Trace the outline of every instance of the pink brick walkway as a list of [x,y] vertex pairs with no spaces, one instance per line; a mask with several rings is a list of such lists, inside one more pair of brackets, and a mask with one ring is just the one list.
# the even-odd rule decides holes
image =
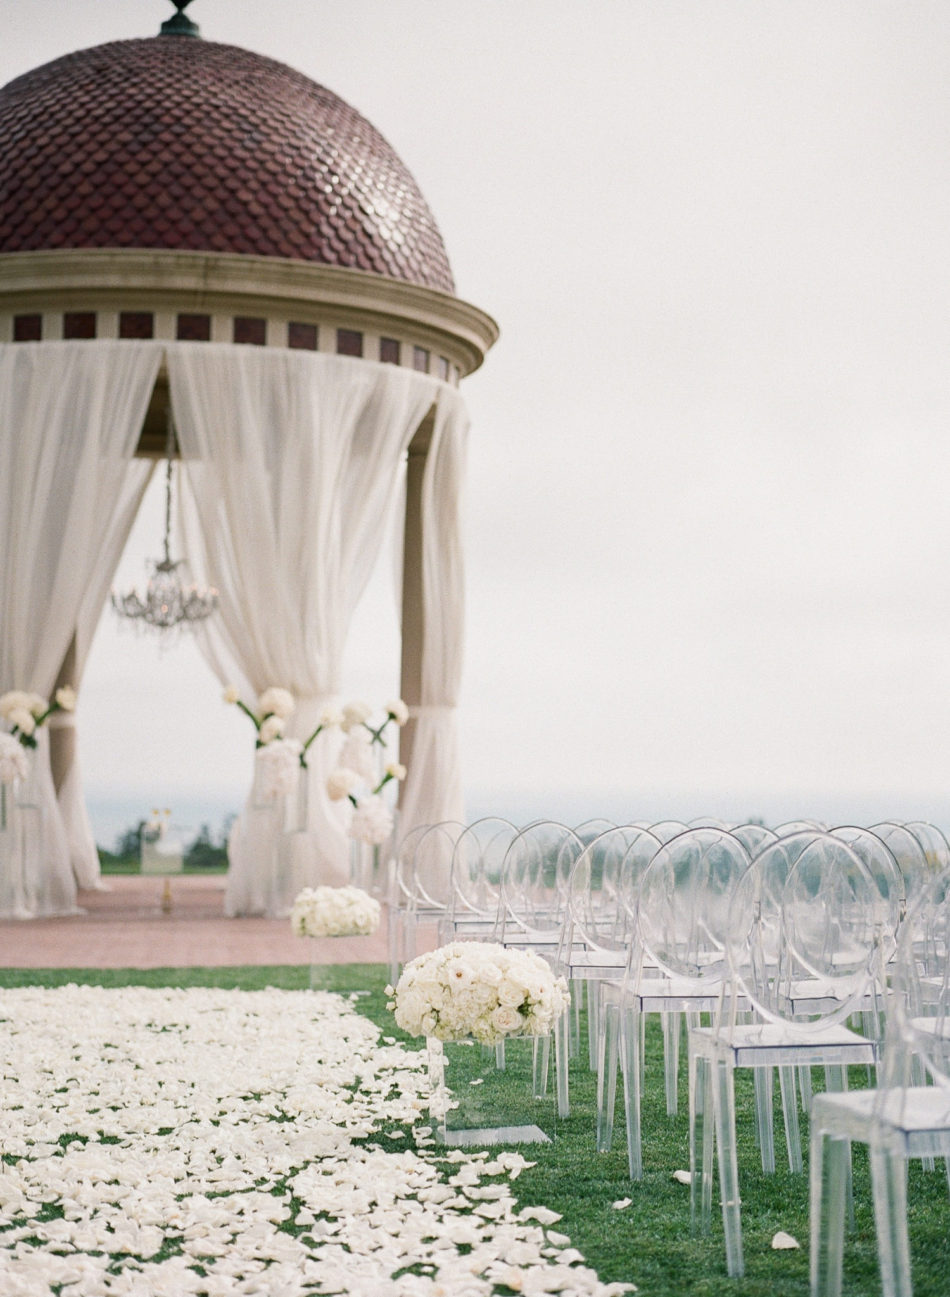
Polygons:
[[[86,913],[62,918],[0,922],[0,968],[137,968],[256,965],[309,965],[311,942],[293,936],[287,919],[244,918],[232,919],[223,916],[224,877],[171,876],[171,910],[164,914],[161,899],[166,880],[160,877],[115,876],[104,879],[109,891],[80,892],[79,903]],[[379,932],[372,938],[333,939],[317,949],[316,962],[386,962],[385,916]]]

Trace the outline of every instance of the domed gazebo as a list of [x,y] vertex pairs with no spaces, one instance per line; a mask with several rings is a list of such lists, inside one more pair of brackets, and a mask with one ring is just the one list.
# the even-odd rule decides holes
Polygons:
[[[58,682],[78,685],[114,572],[172,416],[181,460],[181,539],[191,572],[220,590],[220,611],[201,632],[202,647],[218,677],[252,694],[281,683],[299,700],[288,733],[304,738],[337,692],[346,628],[377,557],[389,512],[405,480],[401,687],[412,713],[400,744],[409,772],[401,797],[402,828],[462,814],[454,710],[459,680],[462,602],[458,506],[467,424],[458,381],[478,367],[498,334],[491,317],[458,298],[439,230],[413,178],[374,126],[338,97],[287,66],[242,49],[211,43],[179,11],[156,37],[115,42],[67,55],[0,88],[0,691],[25,688],[50,697]],[[16,899],[4,883],[0,912],[53,913],[71,909],[79,886],[95,885],[99,866],[82,796],[71,718],[59,712],[36,753],[43,821],[42,851],[22,860]],[[318,745],[309,765],[309,812],[276,876],[250,857],[232,861],[228,906],[233,913],[281,912],[301,884],[342,879],[346,849],[341,823],[323,788],[330,751]]]

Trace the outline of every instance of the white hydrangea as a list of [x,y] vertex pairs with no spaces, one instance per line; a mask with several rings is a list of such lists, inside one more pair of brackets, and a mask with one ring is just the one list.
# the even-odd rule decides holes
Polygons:
[[298,936],[327,937],[370,935],[376,932],[379,926],[381,911],[380,903],[362,889],[352,886],[335,887],[320,886],[303,889],[294,900],[290,918],[293,932]]
[[267,799],[273,799],[292,793],[296,788],[299,775],[302,746],[296,739],[275,739],[256,751],[255,757],[258,768],[259,780],[259,792]]
[[381,798],[375,794],[361,798],[353,811],[350,826],[350,835],[357,840],[376,845],[384,843],[391,835],[394,824],[392,813]]
[[412,1035],[432,1037],[444,1041],[472,1038],[484,1044],[494,1044],[508,1036],[540,1036],[549,1034],[558,1018],[571,1002],[565,979],[556,977],[545,961],[534,952],[509,949],[495,943],[461,942],[450,944],[416,958],[405,966],[389,1005],[399,1026]]

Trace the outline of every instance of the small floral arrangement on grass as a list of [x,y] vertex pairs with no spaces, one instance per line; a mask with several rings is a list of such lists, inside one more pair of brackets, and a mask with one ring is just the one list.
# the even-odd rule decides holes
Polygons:
[[380,903],[362,889],[354,886],[332,887],[304,888],[294,900],[290,916],[292,929],[296,936],[329,937],[372,935],[379,927],[381,911]]
[[57,711],[73,712],[77,699],[76,691],[68,685],[57,690],[52,702],[39,694],[18,690],[12,690],[0,696],[0,718],[10,726],[10,733],[23,747],[33,749],[37,747],[36,731]]
[[327,795],[334,801],[350,800],[353,808],[349,831],[352,838],[379,846],[388,839],[393,829],[393,814],[380,795],[389,782],[403,780],[406,775],[406,767],[395,761],[384,764],[382,776],[378,776],[378,759],[375,747],[384,752],[386,745],[385,731],[392,724],[401,728],[409,718],[408,707],[400,698],[386,704],[384,720],[376,726],[371,722],[372,710],[367,703],[353,702],[344,707],[341,722],[346,737],[338,759],[338,766],[327,779]]
[[451,1042],[470,1038],[491,1046],[510,1036],[543,1036],[549,1034],[557,1018],[566,1010],[571,1000],[564,978],[556,978],[548,964],[534,952],[509,949],[494,943],[464,942],[450,944],[418,957],[406,965],[396,986],[385,988],[391,998],[387,1007],[394,1012],[396,1023],[409,1034]]

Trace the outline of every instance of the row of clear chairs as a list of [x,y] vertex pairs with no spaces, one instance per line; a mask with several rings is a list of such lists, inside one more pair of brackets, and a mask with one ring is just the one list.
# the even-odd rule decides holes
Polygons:
[[[930,826],[890,824],[825,832],[812,824],[691,828],[678,824],[613,826],[593,835],[559,825],[539,824],[522,829],[497,819],[468,826],[433,826],[418,836],[402,879],[415,917],[440,918],[443,937],[491,938],[540,950],[589,993],[592,1047],[599,1061],[598,1146],[609,1144],[618,1051],[622,1060],[630,1174],[640,1174],[639,1095],[645,1013],[659,1010],[677,1029],[667,1035],[667,1084],[675,1090],[678,1014],[685,1011],[690,1025],[689,1093],[693,1215],[698,1228],[709,1228],[714,1147],[718,1159],[729,1272],[743,1273],[732,1074],[737,1066],[755,1068],[759,1136],[764,1170],[775,1166],[771,1132],[771,1077],[778,1067],[790,1165],[801,1169],[801,1145],[797,1127],[796,1074],[806,1099],[811,1065],[824,1064],[828,1088],[842,1090],[847,1063],[873,1064],[878,1057],[880,1011],[887,966],[905,907],[925,891],[927,881],[950,857],[945,839]],[[568,1043],[563,1028],[556,1047],[559,1105],[566,1111]],[[846,1025],[853,1012],[862,1013],[863,1035]]]

